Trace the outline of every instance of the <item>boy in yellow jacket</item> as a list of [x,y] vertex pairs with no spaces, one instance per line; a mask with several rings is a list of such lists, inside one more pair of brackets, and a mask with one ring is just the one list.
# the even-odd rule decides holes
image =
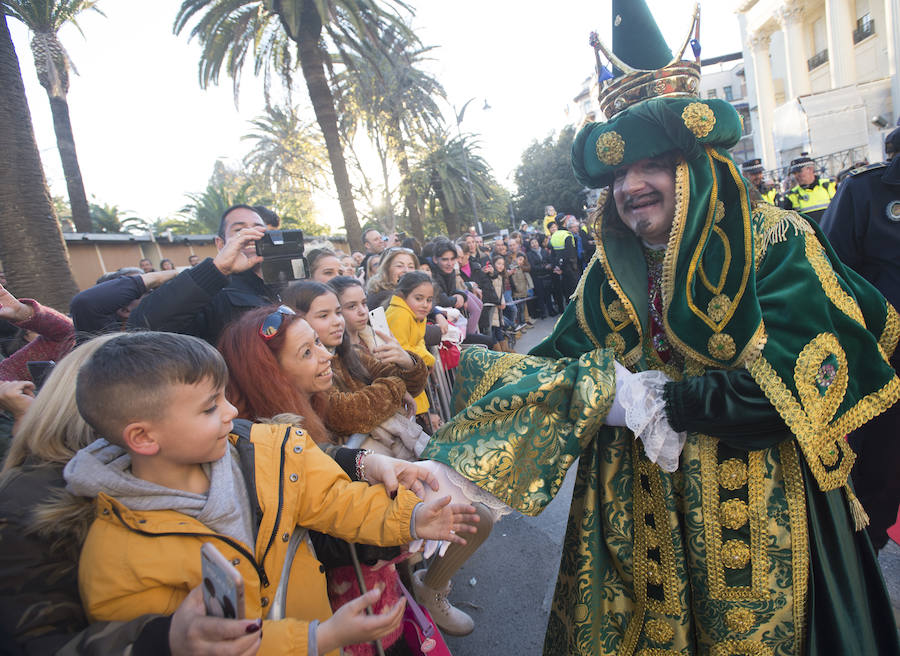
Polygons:
[[88,616],[93,620],[128,620],[145,613],[170,614],[201,579],[200,550],[203,543],[212,542],[243,576],[247,617],[266,617],[259,654],[331,654],[343,645],[369,641],[395,628],[402,615],[403,601],[380,616],[364,616],[364,606],[378,597],[375,591],[330,616],[324,576],[304,534],[306,527],[351,541],[389,546],[403,544],[417,537],[465,542],[457,533],[471,531],[474,507],[449,504],[449,497],[426,504],[402,486],[392,502],[383,487],[354,482],[299,429],[289,425],[255,425],[248,437],[232,434],[235,408],[223,397],[227,371],[219,353],[200,339],[166,333],[128,333],[103,345],[79,371],[76,398],[81,415],[103,437],[76,454],[64,472],[70,492],[96,498],[96,518],[84,543],[79,564],[79,588]]

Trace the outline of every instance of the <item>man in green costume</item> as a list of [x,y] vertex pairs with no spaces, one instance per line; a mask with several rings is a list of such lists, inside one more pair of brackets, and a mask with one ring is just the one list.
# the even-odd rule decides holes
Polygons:
[[442,461],[519,511],[537,515],[556,493],[569,466],[578,458],[577,478],[544,654],[710,655],[900,654],[891,607],[864,526],[866,517],[846,481],[855,457],[843,437],[900,399],[900,382],[887,362],[900,336],[899,315],[872,286],[841,264],[814,222],[767,204],[751,206],[747,186],[727,150],[741,138],[740,117],[726,101],[697,99],[699,64],[672,58],[643,2],[613,0],[613,52],[596,43],[620,74],[600,95],[607,122],[587,124],[573,142],[573,168],[579,181],[591,188],[609,187],[596,219],[597,251],[553,333],[527,356],[466,350],[457,373],[457,416],[434,435],[423,456]]

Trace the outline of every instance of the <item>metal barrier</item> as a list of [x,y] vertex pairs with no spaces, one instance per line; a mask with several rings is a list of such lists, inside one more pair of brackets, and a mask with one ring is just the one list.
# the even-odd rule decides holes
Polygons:
[[430,371],[426,385],[426,392],[433,412],[441,417],[442,421],[447,421],[454,415],[452,400],[453,374],[445,368],[441,359],[439,346],[431,347],[430,351],[435,358],[435,365]]

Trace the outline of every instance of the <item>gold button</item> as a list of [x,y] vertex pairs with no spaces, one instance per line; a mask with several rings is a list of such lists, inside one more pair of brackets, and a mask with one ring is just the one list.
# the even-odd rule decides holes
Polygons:
[[292,473],[289,477],[289,480],[292,482],[297,482],[299,478],[299,477],[296,473]]

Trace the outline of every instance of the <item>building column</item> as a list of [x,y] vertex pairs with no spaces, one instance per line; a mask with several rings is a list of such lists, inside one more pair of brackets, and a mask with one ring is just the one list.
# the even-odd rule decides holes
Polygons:
[[900,0],[884,0],[886,28],[883,32],[886,41],[888,60],[888,72],[891,82],[892,116],[891,125],[895,124],[900,118],[900,63],[898,59],[900,55]]
[[832,89],[856,83],[855,54],[852,34],[855,27],[855,23],[849,0],[826,0],[826,17],[827,37],[829,53],[830,79]]
[[783,31],[787,69],[787,98],[796,98],[810,93],[810,85],[808,71],[808,59],[803,21],[804,9],[802,5],[797,2],[788,2],[778,10],[778,19]]
[[762,144],[763,148],[760,154],[767,168],[773,168],[776,164],[773,133],[774,121],[775,93],[769,56],[770,34],[751,34],[749,42],[751,47],[755,77],[758,111]]

